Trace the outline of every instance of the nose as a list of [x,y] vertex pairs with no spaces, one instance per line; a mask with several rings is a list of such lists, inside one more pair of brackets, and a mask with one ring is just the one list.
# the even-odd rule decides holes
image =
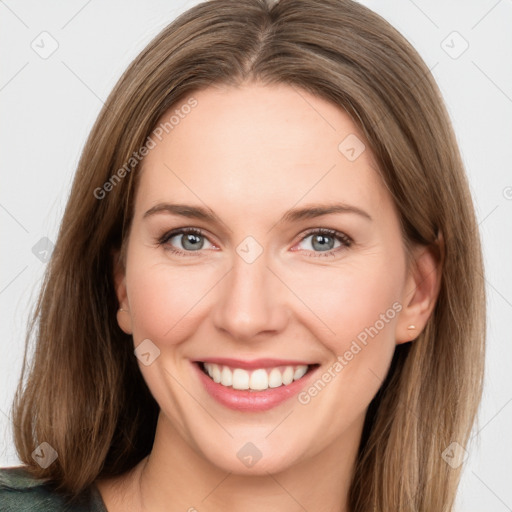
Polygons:
[[224,279],[220,291],[220,295],[214,307],[213,320],[216,328],[228,334],[234,339],[246,342],[260,340],[272,334],[276,334],[284,329],[289,319],[289,312],[286,302],[286,286],[271,269],[265,252],[250,264],[237,254],[233,260],[233,266]]

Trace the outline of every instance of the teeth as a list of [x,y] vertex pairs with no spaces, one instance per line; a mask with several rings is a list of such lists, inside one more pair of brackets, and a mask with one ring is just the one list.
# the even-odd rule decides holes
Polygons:
[[296,368],[293,378],[294,380],[298,380],[299,379],[307,373],[307,366],[300,366]]
[[[249,389],[249,374],[246,370],[240,369],[235,369],[233,372],[232,386],[234,389],[243,390]],[[216,366],[218,365],[213,365]]]
[[232,373],[230,369],[226,367],[223,367],[223,369],[221,373],[221,384],[224,386],[232,386],[233,380]]
[[212,377],[215,383],[220,383],[221,379],[221,372],[218,366],[219,365],[214,365],[212,369]]
[[283,384],[282,379],[282,375],[278,368],[273,368],[270,373],[268,379],[269,387],[274,388],[279,387]]
[[294,369],[290,366],[287,366],[285,370],[282,375],[283,385],[287,385],[293,382],[294,373]]
[[301,378],[308,372],[308,365],[290,366],[268,369],[257,369],[251,372],[244,369],[235,368],[235,369],[226,366],[222,366],[212,363],[203,363],[207,373],[214,382],[219,383],[224,386],[239,390],[252,390],[259,391],[279,387],[283,385],[287,385]]
[[249,383],[249,388],[255,390],[264,390],[268,388],[268,375],[265,369],[259,369],[252,372]]
[[213,368],[212,370],[213,365],[208,363],[204,363],[204,367],[211,378],[212,376],[213,378]]

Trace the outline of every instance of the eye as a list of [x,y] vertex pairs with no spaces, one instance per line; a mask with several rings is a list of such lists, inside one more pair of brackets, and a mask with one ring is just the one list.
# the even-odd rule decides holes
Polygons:
[[[333,256],[340,251],[351,246],[353,240],[345,234],[332,229],[320,228],[308,232],[302,239],[300,243],[304,243],[306,240],[311,239],[306,245],[305,251],[312,251],[316,254],[308,254],[308,256],[314,257]],[[334,246],[338,242],[339,246]]]
[[[204,243],[207,239],[202,230],[195,228],[179,228],[181,229],[174,230],[165,234],[158,240],[158,244],[162,246],[167,250],[173,253],[186,256],[196,256],[195,252],[201,251],[204,247]],[[180,243],[184,250],[175,247],[172,242],[173,239],[177,239],[175,243]]]
[[[324,228],[320,228],[309,231],[301,240],[300,244],[311,238],[310,242],[305,244],[307,246],[300,249],[313,254],[306,254],[312,257],[333,256],[340,251],[351,246],[353,241],[350,237],[343,233],[335,230]],[[163,246],[166,251],[183,256],[200,256],[205,244],[204,242],[208,240],[203,231],[197,228],[188,227],[170,231],[157,240],[158,245]],[[174,247],[177,243],[181,244],[184,250]],[[212,247],[215,247],[208,241]],[[176,241],[172,242],[174,238]]]

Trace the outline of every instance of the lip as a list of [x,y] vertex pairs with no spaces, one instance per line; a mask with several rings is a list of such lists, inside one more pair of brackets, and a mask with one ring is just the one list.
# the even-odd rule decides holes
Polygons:
[[[264,391],[236,390],[230,387],[226,387],[214,381],[204,373],[200,365],[201,361],[191,361],[192,365],[202,384],[209,395],[219,403],[233,410],[247,412],[263,412],[278,406],[287,400],[297,395],[309,382],[320,366],[316,365],[307,372],[301,379],[294,381],[288,385],[275,388],[270,388]],[[281,366],[285,360],[267,359],[262,359],[245,362],[248,366],[238,366],[242,361],[231,359],[219,359],[207,359],[203,362],[223,364],[237,368],[255,369],[264,367],[269,365],[262,365],[262,361],[266,362],[271,361],[271,366]],[[297,363],[293,362],[293,364],[308,364],[306,363]],[[255,366],[256,362],[260,366]],[[220,363],[216,361],[225,361]]]
[[255,359],[250,361],[231,358],[207,358],[194,361],[196,363],[210,363],[248,370],[253,370],[263,368],[270,368],[284,366],[313,365],[314,363],[305,361],[277,359],[273,358],[265,358]]

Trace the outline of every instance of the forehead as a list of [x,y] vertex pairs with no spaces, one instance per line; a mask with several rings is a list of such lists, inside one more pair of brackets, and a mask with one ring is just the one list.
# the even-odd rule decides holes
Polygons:
[[[205,202],[215,211],[226,206],[226,200],[230,205],[242,207],[245,213],[261,214],[262,210],[282,210],[301,202],[337,201],[356,202],[378,209],[391,200],[382,182],[369,147],[359,129],[344,110],[330,102],[300,89],[283,84],[267,85],[252,83],[241,87],[215,86],[197,92],[173,106],[161,119],[159,125],[168,122],[166,130],[160,130],[160,137],[153,137],[156,145],[144,159],[136,199],[136,210],[167,200]],[[185,108],[192,97],[196,106]]]

